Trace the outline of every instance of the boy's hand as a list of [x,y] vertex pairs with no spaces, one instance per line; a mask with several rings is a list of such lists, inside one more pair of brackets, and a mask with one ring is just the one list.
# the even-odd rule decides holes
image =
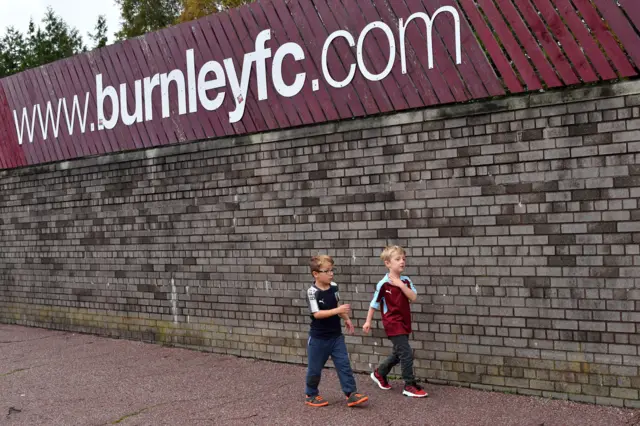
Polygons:
[[340,315],[344,314],[349,315],[351,311],[350,304],[343,304],[345,305],[341,305],[337,308],[337,314]]
[[396,287],[402,287],[405,285],[403,281],[402,281],[398,278],[390,278],[390,284]]
[[368,334],[371,328],[371,323],[369,322],[365,322],[365,324],[363,326],[363,332],[366,334]]
[[350,320],[346,320],[348,321],[345,321],[345,327],[348,334],[354,334],[355,330],[355,328],[353,324]]

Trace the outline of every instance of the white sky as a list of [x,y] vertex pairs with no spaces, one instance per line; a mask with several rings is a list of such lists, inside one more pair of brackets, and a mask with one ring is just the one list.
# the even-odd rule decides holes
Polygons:
[[55,13],[59,16],[71,27],[78,29],[86,45],[91,46],[87,33],[93,31],[99,15],[105,15],[107,20],[109,41],[114,42],[113,34],[120,29],[120,16],[119,9],[114,0],[0,0],[0,35],[4,35],[7,26],[13,26],[23,33],[27,30],[30,18],[33,18],[36,25],[40,25],[43,16],[48,6],[51,6]]

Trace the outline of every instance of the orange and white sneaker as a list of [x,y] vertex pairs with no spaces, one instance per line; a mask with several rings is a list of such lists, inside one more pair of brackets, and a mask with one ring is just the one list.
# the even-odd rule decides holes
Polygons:
[[419,385],[417,384],[413,384],[415,385],[407,385],[404,387],[403,394],[410,397],[419,398],[427,397],[428,393]]
[[321,407],[329,405],[328,401],[325,400],[325,399],[318,395],[314,396],[306,396],[305,403],[307,405],[314,407]]

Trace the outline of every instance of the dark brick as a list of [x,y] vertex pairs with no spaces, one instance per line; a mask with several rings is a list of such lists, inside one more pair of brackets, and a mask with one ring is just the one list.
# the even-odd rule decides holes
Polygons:
[[486,185],[481,188],[482,194],[483,195],[496,195],[505,194],[506,192],[506,188],[502,185]]
[[517,132],[510,132],[508,133],[499,133],[491,135],[491,142],[494,144],[501,143],[499,144],[510,143],[518,141],[518,137],[519,137]]
[[302,206],[304,207],[319,206],[320,204],[320,199],[317,197],[304,197],[302,200]]
[[530,129],[522,131],[521,136],[521,140],[527,142],[525,141],[541,140],[544,138],[543,135],[543,129]]
[[170,298],[168,293],[159,292],[155,292],[154,295],[154,300],[169,300]]
[[551,286],[551,282],[549,277],[525,277],[524,282],[525,287],[530,288],[548,288]]
[[568,126],[569,136],[578,136],[596,134],[598,133],[598,126],[596,122],[591,124],[585,124],[570,126]]
[[543,203],[546,201],[546,197],[545,193],[541,192],[536,192],[532,193],[522,194],[520,197],[521,203],[527,204],[532,203]]
[[[547,222],[547,215],[545,214],[523,214],[525,215],[521,215],[523,224],[543,224]],[[534,231],[535,233],[535,228]]]
[[[604,266],[633,266],[633,257],[629,256],[604,256]],[[614,294],[615,292],[617,290],[614,290]]]
[[531,183],[520,183],[518,184],[509,184],[504,186],[505,188],[505,192],[509,194],[513,194],[528,193],[533,191],[533,184]]
[[471,178],[470,183],[471,186],[480,186],[493,185],[495,181],[494,177],[488,176],[477,176]]
[[377,231],[377,238],[386,239],[390,238],[391,239],[399,238],[398,237],[398,230],[396,229],[391,229],[387,228],[389,229],[381,229]]
[[315,170],[317,171],[313,171],[309,172],[309,179],[314,180],[319,180],[326,179],[328,176],[327,170]]
[[458,237],[462,236],[462,229],[459,227],[447,227],[443,228],[440,228],[438,232],[440,237]]
[[560,225],[552,224],[541,224],[537,225],[534,225],[533,229],[533,233],[537,235],[548,235],[559,234],[561,231]]
[[636,187],[640,186],[640,176],[625,176],[621,177],[615,177],[614,180],[614,188]]
[[595,200],[602,199],[602,195],[600,190],[596,189],[589,189],[587,190],[575,190],[571,192],[572,200],[579,201],[591,200]]
[[491,122],[491,116],[489,115],[478,115],[476,116],[471,116],[467,118],[467,122],[469,126],[476,126],[486,124],[490,124]]
[[552,234],[554,235],[549,235],[548,244],[557,246],[568,245],[572,245],[576,243],[576,235],[572,234]]
[[501,215],[496,218],[496,223],[499,225],[518,225],[523,223],[523,216],[521,215]]
[[440,130],[445,128],[444,123],[443,121],[430,121],[423,123],[423,130],[425,131]]
[[394,192],[379,192],[381,193],[376,193],[374,199],[375,202],[391,202],[396,200],[396,193]]
[[481,147],[477,146],[473,146],[471,147],[465,147],[457,148],[457,157],[459,158],[464,157],[468,157],[477,156],[481,154]]
[[404,153],[404,145],[387,145],[383,147],[383,155],[391,155],[400,154]]
[[586,146],[595,145],[608,144],[612,143],[612,133],[603,133],[601,134],[593,134],[585,135],[583,139],[583,144]]
[[590,276],[597,278],[618,278],[620,275],[620,271],[618,267],[590,267]]
[[156,286],[148,284],[140,284],[138,285],[137,286],[137,291],[140,292],[147,292],[152,293],[156,291]]
[[600,222],[598,223],[591,223],[587,224],[587,229],[588,233],[593,234],[598,234],[613,233],[617,231],[617,222]]
[[453,168],[466,167],[470,165],[470,161],[469,157],[461,157],[457,158],[452,158],[447,160],[447,167],[449,168]]
[[547,256],[549,266],[576,266],[576,256],[549,256],[548,258]]
[[78,288],[74,288],[73,290],[72,288],[72,294],[79,297],[86,297],[93,296],[93,291],[89,289]]

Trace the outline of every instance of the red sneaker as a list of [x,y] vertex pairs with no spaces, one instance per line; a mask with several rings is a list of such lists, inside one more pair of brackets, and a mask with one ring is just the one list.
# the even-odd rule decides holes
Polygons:
[[428,393],[424,391],[422,387],[417,384],[413,384],[415,385],[409,385],[404,387],[403,394],[404,395],[416,398],[420,398],[427,397]]
[[381,389],[385,390],[389,390],[393,387],[389,384],[386,378],[379,374],[377,368],[375,371],[371,373],[370,377]]

